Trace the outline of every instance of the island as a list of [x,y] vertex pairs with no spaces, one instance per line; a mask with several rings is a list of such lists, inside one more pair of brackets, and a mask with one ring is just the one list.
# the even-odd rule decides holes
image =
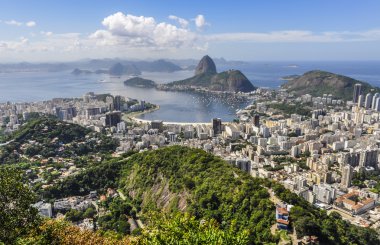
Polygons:
[[156,87],[156,83],[154,81],[146,79],[139,77],[134,77],[129,79],[125,81],[124,80],[124,85],[129,86],[135,87],[148,88],[154,88]]

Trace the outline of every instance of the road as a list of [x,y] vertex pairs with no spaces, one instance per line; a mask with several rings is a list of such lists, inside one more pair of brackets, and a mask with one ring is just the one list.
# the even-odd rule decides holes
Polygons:
[[[132,219],[134,223],[135,222],[139,228],[143,228],[145,227],[141,220],[139,219],[135,219],[137,220]],[[126,200],[126,198],[124,194],[123,194],[121,190],[118,189],[117,191],[119,195],[122,200]],[[129,220],[128,222],[130,222]]]
[[0,147],[3,146],[5,146],[14,141],[15,140],[11,140],[9,141],[4,143],[0,143]]

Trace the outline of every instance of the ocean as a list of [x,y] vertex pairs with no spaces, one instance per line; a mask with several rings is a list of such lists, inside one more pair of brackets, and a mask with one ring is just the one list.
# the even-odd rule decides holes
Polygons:
[[[235,117],[236,110],[244,107],[251,102],[229,101],[215,97],[181,92],[169,92],[124,86],[123,82],[128,77],[111,77],[107,75],[96,74],[75,76],[69,71],[62,72],[24,72],[0,73],[0,102],[26,102],[48,100],[54,98],[62,98],[81,97],[85,92],[106,93],[120,95],[145,101],[160,105],[160,110],[140,116],[148,120],[160,119],[165,121],[186,122],[208,122],[214,117],[219,117],[226,121],[232,121]],[[342,62],[252,62],[235,66],[225,67],[217,64],[218,71],[233,69],[240,69],[256,87],[264,87],[277,88],[284,82],[281,77],[289,75],[298,75],[311,70],[324,70],[352,77],[380,87],[380,61]],[[144,72],[141,76],[145,78],[154,80],[159,84],[182,79],[192,76],[193,71],[181,71],[172,73]]]

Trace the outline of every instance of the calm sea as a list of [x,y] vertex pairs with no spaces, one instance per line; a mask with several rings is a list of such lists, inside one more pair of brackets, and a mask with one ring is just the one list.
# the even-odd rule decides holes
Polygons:
[[[145,119],[160,119],[165,121],[188,122],[209,122],[212,117],[219,117],[226,121],[234,120],[236,110],[246,106],[249,102],[239,102],[195,94],[158,91],[154,89],[144,89],[124,86],[123,81],[127,78],[110,77],[106,75],[85,75],[75,76],[67,72],[50,72],[0,73],[0,102],[7,102],[40,101],[60,97],[80,97],[85,93],[91,91],[98,93],[109,93],[143,100],[160,105],[160,110],[141,116]],[[281,77],[288,75],[301,74],[307,71],[316,69],[324,70],[349,76],[380,87],[380,61],[369,61],[367,62],[254,62],[244,65],[229,67],[218,66],[218,71],[230,69],[240,69],[251,81],[255,86],[277,88],[283,83]],[[189,77],[193,74],[191,70],[172,73],[143,73],[142,77],[154,80],[159,83],[164,83]]]

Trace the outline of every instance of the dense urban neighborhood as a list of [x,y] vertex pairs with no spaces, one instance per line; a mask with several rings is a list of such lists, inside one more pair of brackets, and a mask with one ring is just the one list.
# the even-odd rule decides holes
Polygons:
[[[269,221],[265,227],[276,226],[272,233],[248,239],[265,240],[276,240],[276,233],[283,241],[316,242],[320,239],[325,240],[327,235],[301,224],[306,221],[294,216],[294,206],[311,204],[317,212],[338,216],[355,226],[380,230],[380,210],[378,206],[380,187],[379,177],[380,97],[379,93],[362,95],[361,84],[356,84],[352,101],[336,100],[329,93],[317,98],[307,94],[298,98],[285,90],[258,89],[254,92],[234,94],[252,102],[248,107],[237,111],[235,122],[223,122],[218,118],[210,119],[210,123],[181,123],[140,120],[137,115],[159,107],[146,102],[117,96],[88,93],[81,98],[69,99],[54,99],[50,101],[27,103],[5,103],[0,105],[2,127],[1,136],[0,161],[7,166],[12,163],[24,172],[29,180],[29,184],[40,198],[34,205],[42,216],[58,219],[62,217],[83,229],[94,230],[98,229],[115,231],[120,234],[140,233],[147,221],[147,210],[153,211],[147,204],[146,195],[131,187],[139,179],[132,180],[120,173],[126,163],[138,153],[165,148],[174,157],[179,154],[174,152],[175,147],[186,147],[200,149],[217,159],[221,159],[255,179],[262,179],[261,184],[272,194],[271,201],[275,203],[276,222]],[[186,210],[193,205],[186,200],[193,187],[197,188],[196,179],[189,176],[183,180],[186,188],[178,193],[161,182],[158,187],[156,179],[148,189],[156,208]],[[202,216],[225,221],[213,215]],[[141,173],[135,172],[135,178],[142,178]],[[149,186],[141,185],[140,191],[145,190]],[[140,169],[146,160],[140,160]],[[238,176],[240,172],[232,171],[233,175]],[[120,182],[119,178],[126,178],[125,182]],[[134,168],[127,171],[138,171]]]

